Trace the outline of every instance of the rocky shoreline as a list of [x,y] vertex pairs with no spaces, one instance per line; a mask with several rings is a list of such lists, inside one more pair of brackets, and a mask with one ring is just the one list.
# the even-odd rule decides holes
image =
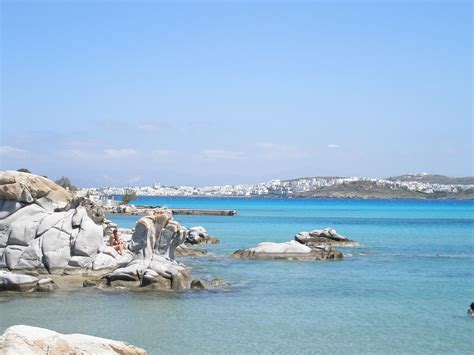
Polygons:
[[[206,229],[201,226],[186,228],[173,219],[171,210],[166,208],[147,208],[139,213],[145,215],[139,219],[134,229],[123,229],[106,219],[106,210],[85,197],[78,198],[46,178],[32,174],[8,171],[0,173],[0,291],[17,292],[38,292],[53,291],[64,286],[73,288],[92,287],[104,289],[157,290],[179,292],[187,290],[222,287],[228,283],[220,279],[204,280],[193,277],[189,268],[175,257],[204,257],[208,252],[197,245],[220,243],[218,238],[209,235]],[[338,234],[333,228],[298,233],[292,241],[281,243],[264,242],[255,247],[234,252],[230,257],[236,259],[311,260],[340,260],[344,255],[334,247],[353,247],[359,244]],[[125,247],[121,250],[108,244],[117,228]],[[122,206],[123,213],[139,214],[134,206]]]

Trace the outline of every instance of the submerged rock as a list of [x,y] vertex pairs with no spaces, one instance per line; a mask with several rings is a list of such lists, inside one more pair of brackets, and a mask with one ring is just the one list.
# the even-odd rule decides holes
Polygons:
[[280,243],[266,242],[260,243],[255,247],[234,252],[231,256],[232,258],[247,259],[252,259],[297,260],[329,260],[342,259],[343,257],[342,253],[329,246],[318,249],[313,249],[293,240],[288,242]]
[[189,247],[184,244],[182,244],[176,248],[175,254],[178,256],[204,256],[208,254],[208,251],[204,249],[200,248],[193,247]]
[[103,354],[140,355],[147,354],[145,350],[122,341],[118,341],[86,335],[80,334],[62,334],[57,332],[42,328],[23,325],[16,325],[8,328],[0,338],[0,345],[1,353],[5,355],[48,354]]
[[358,243],[338,234],[335,229],[331,228],[326,228],[321,230],[314,230],[310,232],[301,232],[295,235],[294,239],[299,242],[310,247],[315,247],[327,245],[346,247],[354,247],[360,245]]

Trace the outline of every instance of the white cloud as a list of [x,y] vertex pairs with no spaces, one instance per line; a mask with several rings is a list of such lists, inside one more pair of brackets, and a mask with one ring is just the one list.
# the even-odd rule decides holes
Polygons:
[[207,150],[203,150],[200,152],[200,156],[202,159],[211,160],[234,160],[243,159],[244,157],[244,153],[239,151],[232,151],[217,149],[205,149]]
[[25,157],[28,153],[29,152],[23,149],[11,146],[0,146],[0,156],[7,157],[16,158],[20,158]]
[[266,143],[257,143],[256,146],[261,150],[260,155],[262,158],[270,160],[283,158],[288,159],[300,159],[308,157],[309,153],[296,146],[279,144],[264,142]]
[[340,147],[339,145],[335,144],[329,144],[327,147],[331,149],[336,149]]
[[135,149],[129,148],[122,148],[120,149],[108,149],[104,150],[106,157],[111,158],[123,158],[130,157],[136,155],[137,151]]

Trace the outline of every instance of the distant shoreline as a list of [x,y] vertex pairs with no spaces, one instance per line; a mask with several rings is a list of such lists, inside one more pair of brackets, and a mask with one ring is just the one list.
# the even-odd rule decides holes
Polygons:
[[[257,200],[324,200],[386,200],[407,201],[411,200],[422,201],[474,201],[474,197],[401,197],[343,197],[321,196],[279,196],[275,195],[269,196],[227,196],[223,195],[219,196],[215,195],[211,196],[196,195],[194,196],[176,195],[172,196],[162,195],[139,195],[137,199],[144,198],[166,198],[201,199],[234,199]],[[117,198],[119,198],[123,195],[112,195]],[[133,204],[134,200],[130,203]]]

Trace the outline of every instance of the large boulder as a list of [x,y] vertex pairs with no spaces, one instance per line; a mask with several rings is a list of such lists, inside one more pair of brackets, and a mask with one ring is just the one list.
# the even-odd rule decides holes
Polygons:
[[48,179],[44,177],[32,174],[14,171],[0,171],[0,199],[7,200],[11,200],[24,203],[32,203],[38,200],[43,207],[54,208],[61,208],[66,206],[72,199],[72,194],[60,186]]
[[135,354],[140,355],[146,354],[146,350],[134,346],[124,342],[80,334],[70,334],[66,335],[42,328],[23,325],[16,325],[8,328],[0,338],[0,344],[3,355],[49,354],[110,354],[131,355]]
[[267,242],[260,243],[255,247],[236,251],[231,256],[232,258],[243,259],[262,259],[285,260],[327,260],[342,259],[343,257],[342,253],[334,249],[329,246],[325,248],[317,249],[313,249],[293,240],[281,243]]
[[69,264],[71,258],[79,256],[87,258],[94,258],[105,245],[103,224],[105,217],[102,208],[86,198],[73,199],[71,193],[48,179],[31,174],[7,171],[0,173],[0,269],[17,270],[28,270],[35,272],[63,273],[65,269],[82,265],[87,266],[87,270],[92,270],[92,262],[82,263],[76,261]]

